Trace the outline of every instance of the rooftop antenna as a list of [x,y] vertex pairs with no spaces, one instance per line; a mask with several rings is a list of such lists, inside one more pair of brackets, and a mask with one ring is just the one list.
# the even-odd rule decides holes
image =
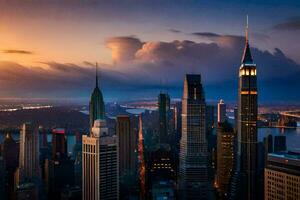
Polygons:
[[248,33],[249,23],[248,14],[246,16],[246,40],[248,43],[248,36],[249,38]]
[[162,79],[160,77],[160,93],[162,93],[163,86],[162,85]]
[[96,61],[96,87],[98,87],[98,63]]
[[166,92],[168,95],[169,91],[168,82],[168,78],[166,78]]

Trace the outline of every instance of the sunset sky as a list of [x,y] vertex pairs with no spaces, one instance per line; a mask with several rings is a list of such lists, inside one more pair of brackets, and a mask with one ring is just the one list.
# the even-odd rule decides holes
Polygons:
[[228,101],[235,101],[237,96],[237,78],[244,41],[246,15],[249,14],[250,40],[254,60],[258,67],[260,102],[282,101],[287,102],[299,102],[300,98],[300,1],[256,1],[193,1],[163,0],[146,1],[138,0],[134,1],[68,0],[33,0],[29,1],[19,0],[0,0],[0,98],[57,98],[88,99],[94,84],[94,63],[98,62],[101,69],[101,86],[106,101],[139,99],[156,97],[160,90],[168,91],[172,98],[181,98],[184,73],[201,73],[207,99],[212,100],[223,98]]

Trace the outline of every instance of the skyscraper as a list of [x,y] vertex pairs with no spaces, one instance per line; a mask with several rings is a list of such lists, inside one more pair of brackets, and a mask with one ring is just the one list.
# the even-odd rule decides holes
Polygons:
[[200,75],[186,74],[184,82],[184,87],[182,101],[182,135],[180,143],[179,186],[181,195],[181,199],[208,199],[208,190],[209,186],[208,175],[207,147],[205,113],[206,115],[206,104]]
[[20,143],[19,164],[19,183],[16,184],[20,184],[24,182],[33,182],[33,178],[38,178],[40,174],[39,163],[39,139],[38,128],[36,127],[31,123],[25,123],[22,125],[22,129],[20,133]]
[[225,199],[228,193],[229,185],[233,169],[234,161],[234,132],[232,126],[226,121],[222,123],[218,123],[217,138],[217,171],[216,184],[218,191],[220,195],[220,199]]
[[246,200],[252,200],[256,199],[257,193],[257,125],[257,111],[258,107],[257,102],[257,86],[256,65],[253,61],[249,45],[248,34],[248,23],[247,21],[246,34],[246,41],[244,51],[241,62],[241,65],[239,69],[239,78],[238,101],[238,155],[239,159],[238,163],[238,167],[240,171],[241,179],[241,190],[242,198]]
[[119,200],[119,182],[118,159],[118,142],[116,136],[110,136],[108,133],[108,129],[104,120],[96,120],[93,127],[90,136],[83,135],[82,140],[83,144],[82,149],[83,153],[82,172],[83,170],[82,186],[83,196],[83,200],[97,200],[101,199],[106,200]]
[[268,162],[267,161],[267,158],[269,153],[273,153],[273,137],[270,133],[268,136],[263,138],[264,148],[264,163]]
[[169,95],[164,93],[160,93],[158,97],[158,101],[159,117],[159,135],[160,143],[165,143],[165,144],[169,142],[169,135],[170,127],[167,125],[169,125],[170,117],[170,99]]
[[142,116],[140,113],[139,118],[139,124],[138,141],[138,153],[139,171],[139,175],[140,181],[139,179],[140,185],[140,199],[142,200],[146,199],[146,181],[145,177],[146,175],[146,171],[144,155],[144,144],[143,129]]
[[129,184],[128,182],[129,180],[133,175],[136,171],[136,167],[137,155],[135,151],[136,151],[137,147],[137,138],[134,133],[132,129],[132,126],[130,121],[130,117],[126,115],[119,115],[121,116],[117,116],[116,130],[118,138],[119,144],[119,163],[120,179],[122,180],[122,184]]
[[102,92],[101,91],[99,88],[98,81],[98,67],[96,63],[96,85],[91,96],[89,106],[90,125],[90,128],[92,128],[94,124],[94,121],[98,119],[104,119],[105,115],[105,109]]
[[67,155],[67,141],[65,133],[65,129],[61,128],[57,128],[52,130],[52,158],[54,159],[58,157],[68,156]]
[[223,100],[222,98],[218,104],[218,123],[223,123],[226,119],[226,105]]
[[11,199],[13,198],[15,194],[14,189],[15,184],[16,186],[15,172],[17,168],[19,165],[19,151],[20,147],[19,143],[15,141],[10,133],[6,133],[4,141],[2,147],[2,153],[4,161],[5,167],[5,179],[7,184],[5,186],[5,191],[7,198]]
[[286,143],[286,136],[284,135],[278,135],[280,136],[275,136],[274,139],[274,152],[286,151],[287,150]]

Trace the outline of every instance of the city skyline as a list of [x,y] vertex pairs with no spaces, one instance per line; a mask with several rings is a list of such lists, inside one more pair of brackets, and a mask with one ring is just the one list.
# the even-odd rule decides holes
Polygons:
[[30,1],[12,0],[0,0],[0,197],[6,200],[53,200],[162,200],[247,200],[300,199],[300,102],[300,53],[299,38],[300,26],[299,3],[290,0],[262,1],[255,0],[250,2],[232,0],[224,3],[216,0],[209,1],[179,0],[112,0],[108,2],[101,0],[34,0]]
[[[0,43],[1,98],[31,98],[60,99],[69,98],[75,101],[85,101],[93,87],[94,62],[99,62],[100,72],[100,87],[106,95],[105,101],[117,101],[153,97],[162,89],[168,91],[171,98],[181,98],[183,76],[187,73],[201,73],[207,100],[217,100],[222,98],[229,102],[236,100],[237,82],[236,76],[244,40],[245,14],[249,14],[251,50],[258,65],[264,67],[258,68],[260,75],[259,80],[260,102],[282,102],[290,103],[297,102],[300,98],[299,94],[292,92],[300,86],[298,78],[300,71],[299,48],[297,44],[299,28],[299,18],[297,12],[300,5],[294,1],[282,2],[232,2],[224,3],[213,1],[209,3],[204,1],[172,4],[170,1],[165,1],[161,7],[155,0],[152,4],[146,1],[121,3],[117,1],[106,3],[100,1],[88,2],[75,1],[71,3],[66,1],[22,2],[16,0],[10,2],[0,1],[2,7],[0,32],[2,36]],[[282,15],[276,15],[279,9]],[[170,71],[172,76],[166,76]],[[274,87],[278,88],[273,92]]]

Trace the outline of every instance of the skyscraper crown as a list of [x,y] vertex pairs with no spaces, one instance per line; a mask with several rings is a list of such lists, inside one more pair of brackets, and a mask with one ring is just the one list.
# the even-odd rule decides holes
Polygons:
[[253,64],[253,61],[251,53],[249,44],[248,31],[248,15],[247,17],[247,21],[246,30],[245,34],[246,32],[245,38],[246,42],[245,40],[245,46],[244,51],[241,62],[243,63],[241,64]]

